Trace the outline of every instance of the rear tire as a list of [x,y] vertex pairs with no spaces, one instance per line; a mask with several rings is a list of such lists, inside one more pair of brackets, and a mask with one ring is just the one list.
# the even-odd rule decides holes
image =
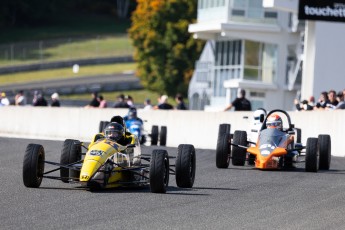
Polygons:
[[230,161],[231,145],[231,141],[230,134],[228,133],[223,133],[223,135],[219,138],[218,138],[216,150],[216,167],[219,168],[228,168]]
[[151,133],[151,145],[157,145],[158,141],[159,132],[158,127],[159,126],[154,126],[156,125],[152,126]]
[[44,166],[45,154],[43,146],[38,144],[29,144],[26,149],[23,164],[23,181],[25,186],[27,187],[34,188],[38,188],[42,182],[44,170]]
[[175,177],[177,186],[183,188],[192,188],[194,183],[195,178],[196,160],[195,149],[193,145],[186,144],[182,144],[178,146],[178,152],[175,165],[176,165],[176,175]]
[[166,146],[167,136],[167,128],[166,126],[162,126],[160,132],[160,139],[159,137],[160,141],[158,142],[160,142],[160,146]]
[[308,138],[307,141],[306,149],[305,164],[305,171],[310,172],[317,172],[319,163],[318,160],[319,156],[318,147],[318,138]]
[[[232,164],[235,166],[244,166],[246,158],[246,149],[239,147],[233,146],[232,153]],[[235,131],[234,134],[233,143],[238,145],[247,146],[247,135],[246,131]]]
[[[70,164],[81,160],[81,146],[79,141],[78,140],[66,139],[63,144],[63,148],[61,152],[60,164],[63,165],[68,165]],[[79,180],[80,172],[79,170],[74,170],[66,168],[61,168],[60,171],[60,176],[62,181],[66,183],[68,183],[70,178],[74,178],[75,180]]]
[[319,169],[322,170],[329,170],[331,161],[331,139],[330,135],[319,135],[318,138],[318,145],[320,157],[319,158]]
[[169,161],[168,154],[166,150],[153,150],[152,155],[151,153],[150,170],[149,175],[150,189],[152,193],[166,193],[166,189],[168,185],[169,181]]

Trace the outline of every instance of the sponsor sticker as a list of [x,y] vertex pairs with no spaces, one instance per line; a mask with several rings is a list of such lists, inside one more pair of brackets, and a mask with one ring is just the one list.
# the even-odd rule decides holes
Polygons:
[[89,155],[96,156],[103,156],[101,155],[105,154],[105,152],[101,150],[91,150],[89,153]]

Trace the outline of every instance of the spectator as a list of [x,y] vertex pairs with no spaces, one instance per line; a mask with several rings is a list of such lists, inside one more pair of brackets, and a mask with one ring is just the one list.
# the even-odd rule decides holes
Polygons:
[[[338,92],[337,97],[338,102],[339,102],[335,108],[336,109],[345,109],[345,103],[344,99],[345,99],[344,97],[345,93],[341,92],[342,91]],[[345,90],[343,91],[345,92]]]
[[98,100],[100,104],[99,105],[100,108],[107,108],[107,102],[102,95],[99,95]]
[[89,104],[84,107],[88,108],[92,107],[94,108],[99,107],[100,104],[98,100],[98,93],[96,92],[94,92],[92,94],[91,93],[92,99]]
[[144,108],[142,109],[146,110],[150,110],[154,108],[153,107],[151,103],[151,101],[148,97],[146,100],[145,98],[144,104]]
[[26,102],[26,98],[24,94],[23,90],[20,90],[15,96],[15,105],[19,105],[21,106],[26,105],[27,101]]
[[251,105],[250,101],[245,98],[246,91],[243,89],[239,89],[238,93],[238,97],[225,108],[224,111],[230,110],[233,106],[235,109],[235,111],[251,111]]
[[8,98],[7,97],[5,92],[2,92],[0,96],[1,96],[1,101],[0,102],[3,106],[7,106],[10,105],[10,102]]
[[168,96],[166,95],[162,95],[159,100],[160,104],[159,104],[153,108],[156,109],[165,110],[169,110],[173,109],[173,106],[167,102],[168,98]]
[[48,106],[48,104],[42,93],[38,91],[35,91],[34,94],[33,102],[33,106]]
[[54,92],[51,96],[52,101],[51,104],[52,107],[60,107],[59,94],[55,92],[55,94]]
[[178,94],[175,96],[175,100],[177,104],[176,109],[179,110],[187,110],[187,108],[184,103],[183,98],[184,97],[180,94]]
[[125,101],[130,107],[134,107],[134,102],[133,98],[129,95],[126,95],[125,97]]
[[312,101],[314,97],[312,96],[308,99],[311,101],[304,100],[301,102],[298,101],[298,99],[295,99],[294,103],[295,103],[296,108],[298,111],[302,111],[303,109],[303,111],[312,110],[314,109],[313,105],[313,101]]
[[328,95],[326,91],[323,91],[323,93],[322,91],[318,100],[318,104],[317,102],[314,109],[318,109],[320,110],[325,109],[325,108],[327,104],[328,102],[329,104]]
[[329,104],[328,102],[326,105],[326,107],[329,109],[335,109],[336,105],[337,107],[338,101],[337,102],[336,97],[337,95],[335,90],[330,90],[328,93]]
[[120,94],[117,98],[117,102],[115,103],[113,107],[116,108],[130,108],[130,106],[126,103],[125,98],[126,97],[122,94]]

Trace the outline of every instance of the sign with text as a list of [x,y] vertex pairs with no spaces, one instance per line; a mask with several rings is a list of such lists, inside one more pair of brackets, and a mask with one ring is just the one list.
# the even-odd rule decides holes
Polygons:
[[345,22],[345,0],[299,0],[299,11],[298,18],[301,20],[315,20],[330,21]]

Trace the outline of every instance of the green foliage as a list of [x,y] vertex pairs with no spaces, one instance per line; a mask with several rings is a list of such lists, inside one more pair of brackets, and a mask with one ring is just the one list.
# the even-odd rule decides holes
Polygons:
[[197,2],[188,0],[168,0],[164,1],[156,0],[138,0],[138,4],[136,9],[132,15],[132,24],[129,33],[132,40],[135,51],[134,56],[138,63],[137,74],[146,88],[154,91],[164,93],[173,96],[177,93],[181,93],[186,96],[189,82],[192,76],[195,62],[198,58],[203,47],[204,42],[194,40],[192,36],[188,31],[188,25],[194,22],[196,17]]

